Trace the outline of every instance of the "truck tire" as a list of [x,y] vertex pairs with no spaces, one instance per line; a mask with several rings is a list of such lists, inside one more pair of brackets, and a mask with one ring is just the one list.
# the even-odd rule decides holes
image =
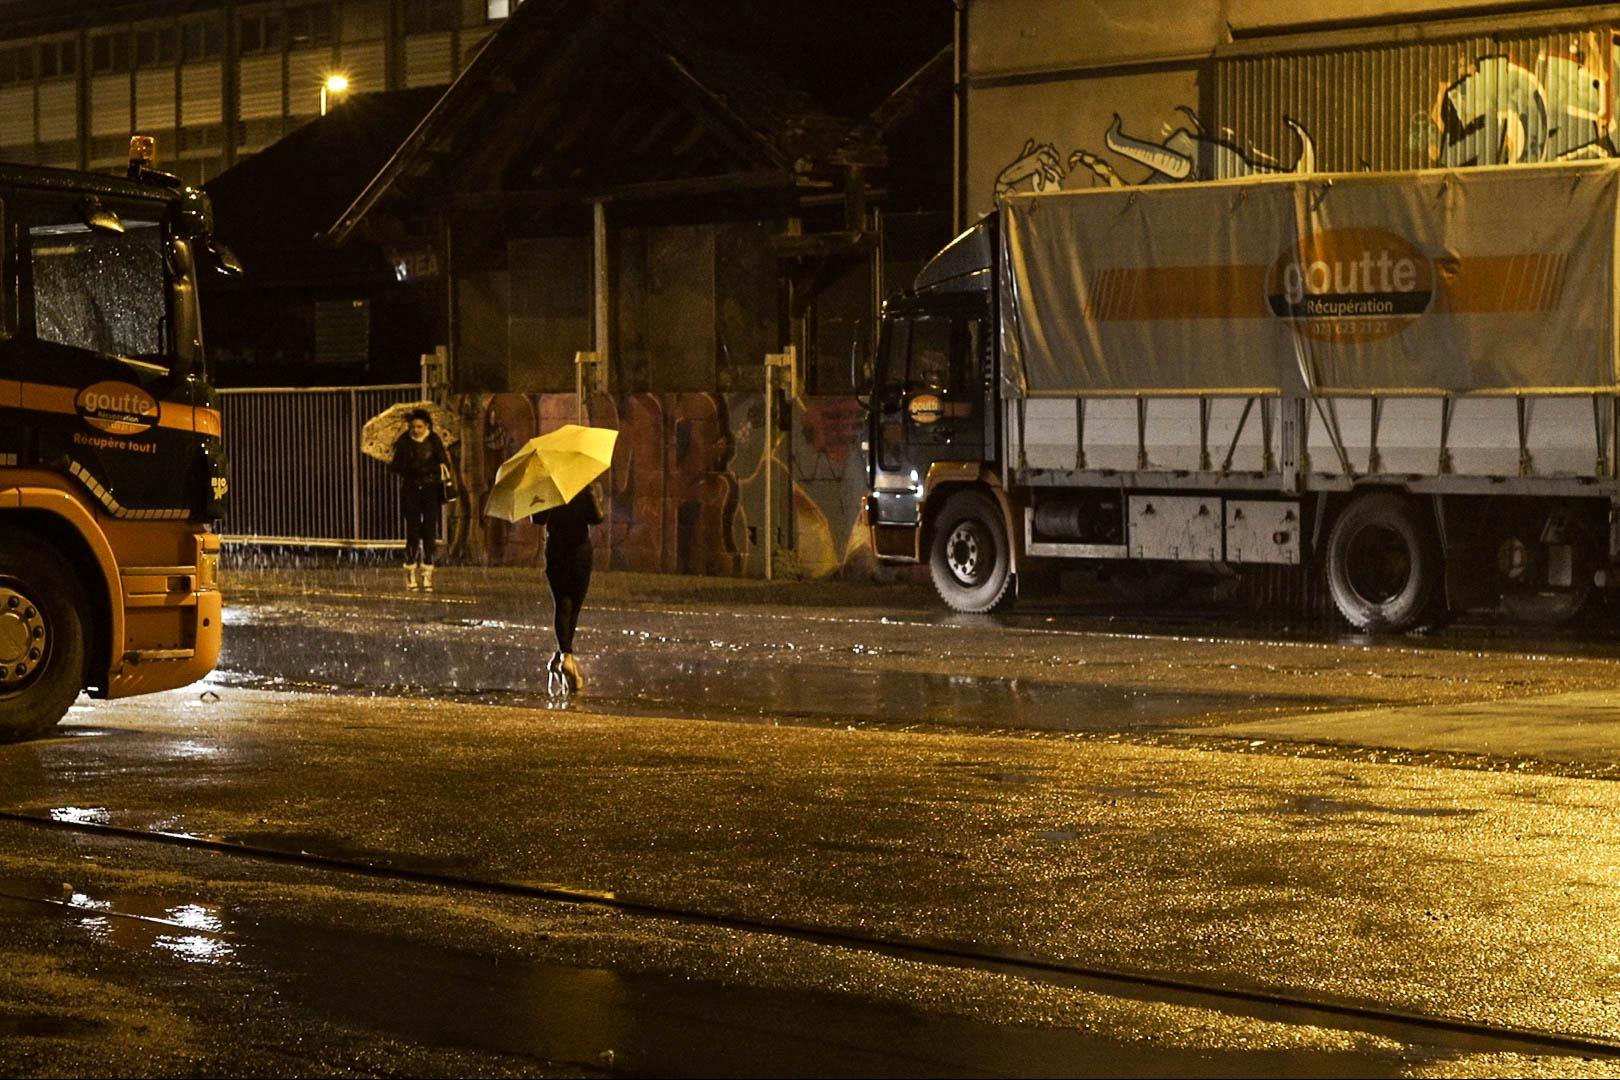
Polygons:
[[1327,541],[1326,576],[1330,594],[1341,615],[1356,629],[1366,631],[1404,631],[1436,623],[1443,614],[1443,569],[1438,543],[1416,504],[1394,493],[1382,492],[1358,497],[1335,520]]
[[30,534],[10,529],[0,529],[0,742],[34,737],[49,730],[64,716],[83,687],[88,619],[85,597],[70,565],[49,546]]
[[1010,542],[999,507],[991,497],[979,491],[961,491],[949,497],[936,520],[931,544],[930,571],[937,592],[951,609],[965,613],[989,613],[1010,605],[1014,597]]

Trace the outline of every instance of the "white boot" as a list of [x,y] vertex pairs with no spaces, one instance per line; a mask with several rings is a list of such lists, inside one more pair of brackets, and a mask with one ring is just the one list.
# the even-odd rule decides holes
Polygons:
[[406,586],[408,590],[415,590],[419,588],[417,574],[418,564],[414,563],[408,563],[404,566],[406,573]]
[[422,589],[425,591],[433,591],[434,587],[433,582],[434,564],[429,563],[425,563],[421,565],[422,577]]

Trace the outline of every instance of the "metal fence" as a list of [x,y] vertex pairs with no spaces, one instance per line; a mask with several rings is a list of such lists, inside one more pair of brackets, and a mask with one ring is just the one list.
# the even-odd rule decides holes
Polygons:
[[225,543],[291,544],[359,548],[403,547],[403,528],[397,486],[384,465],[360,453],[360,432],[366,420],[392,405],[421,399],[421,387],[417,384],[305,389],[290,388],[221,390],[224,437],[229,459],[230,507],[224,522]]

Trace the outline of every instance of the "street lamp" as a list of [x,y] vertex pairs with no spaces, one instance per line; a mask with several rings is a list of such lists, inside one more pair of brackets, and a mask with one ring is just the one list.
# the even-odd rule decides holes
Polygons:
[[330,74],[325,79],[321,87],[320,96],[320,114],[323,116],[327,115],[329,107],[329,99],[345,93],[349,90],[350,84],[347,76],[340,74]]

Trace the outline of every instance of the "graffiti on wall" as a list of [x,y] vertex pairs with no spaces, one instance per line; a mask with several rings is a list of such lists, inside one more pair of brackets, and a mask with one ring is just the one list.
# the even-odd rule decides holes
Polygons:
[[1449,167],[1527,163],[1616,156],[1616,127],[1611,93],[1614,45],[1605,46],[1594,36],[1584,51],[1569,55],[1539,54],[1531,65],[1520,64],[1507,54],[1476,58],[1455,80],[1441,86],[1427,112],[1414,119],[1414,141],[1433,165]]
[[[587,411],[590,423],[620,431],[612,468],[602,480],[606,518],[596,546],[601,569],[731,575],[759,572],[765,465],[760,394],[693,392],[593,397]],[[864,413],[852,398],[812,398],[793,401],[788,435],[779,439],[772,455],[778,476],[788,480],[778,512],[788,514],[776,563],[781,571],[815,577],[872,570],[859,511],[865,483],[864,459],[859,449]],[[543,534],[538,526],[483,517],[483,508],[498,465],[531,438],[578,419],[576,395],[505,393],[464,397],[458,406],[483,437],[466,445],[460,465],[470,496],[464,542],[467,556],[494,565],[536,565],[542,560]]]
[[[1412,118],[1407,138],[1419,161],[1401,152],[1387,160],[1340,163],[1337,168],[1457,167],[1545,162],[1620,156],[1620,111],[1614,100],[1614,72],[1620,64],[1620,39],[1607,32],[1590,32],[1573,37],[1563,50],[1516,55],[1512,48],[1471,58],[1452,78],[1411,85]],[[1318,169],[1318,149],[1311,128],[1339,131],[1341,116],[1282,116],[1295,141],[1288,160],[1267,153],[1228,130],[1209,132],[1193,109],[1181,105],[1156,139],[1128,132],[1118,113],[1102,134],[1102,149],[1082,145],[1063,154],[1058,142],[1027,137],[1016,155],[999,169],[994,185],[995,197],[1101,185],[1158,184],[1282,173],[1309,174]],[[1296,93],[1314,101],[1317,93],[1284,82],[1277,108],[1290,108],[1288,98]]]
[[[1207,132],[1192,109],[1179,107],[1182,123],[1172,129],[1168,126],[1159,142],[1126,134],[1117,112],[1103,136],[1104,145],[1112,154],[1148,169],[1144,184],[1159,184],[1277,173],[1311,174],[1316,168],[1315,142],[1305,128],[1290,118],[1284,118],[1296,140],[1294,160],[1288,165],[1250,145],[1240,145],[1229,130],[1218,135]],[[1127,186],[1128,182],[1112,163],[1098,153],[1079,147],[1063,158],[1054,144],[1028,138],[1018,156],[998,173],[995,185],[997,199],[1015,192],[1042,192],[1080,186]]]

